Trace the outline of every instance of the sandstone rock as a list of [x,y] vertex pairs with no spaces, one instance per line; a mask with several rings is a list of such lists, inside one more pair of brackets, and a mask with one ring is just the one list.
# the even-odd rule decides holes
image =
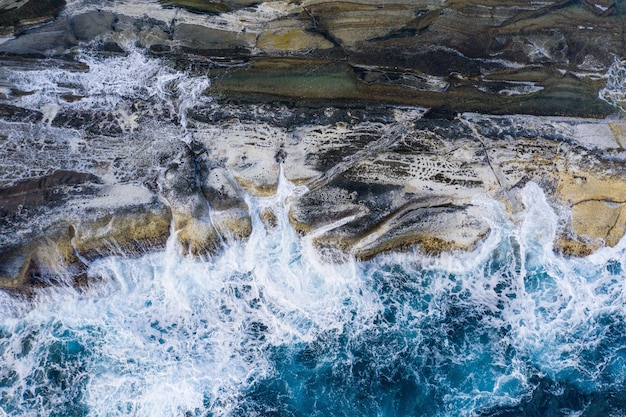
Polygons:
[[[249,0],[199,2],[174,0],[146,6],[144,16],[128,5],[102,3],[100,10],[73,16],[62,15],[49,24],[24,30],[30,22],[46,23],[58,10],[40,8],[49,1],[2,2],[0,25],[7,34],[17,28],[16,37],[0,44],[0,252],[0,287],[45,285],[82,275],[89,260],[110,254],[137,254],[163,245],[172,231],[187,254],[213,253],[227,239],[246,239],[258,215],[268,229],[285,220],[265,207],[251,216],[249,202],[275,194],[284,178],[298,186],[286,202],[292,225],[331,259],[370,258],[379,253],[416,247],[430,253],[474,248],[489,232],[489,221],[476,195],[498,201],[512,223],[525,208],[519,192],[530,182],[538,183],[561,218],[554,247],[569,255],[585,255],[604,245],[616,245],[626,231],[626,132],[622,118],[606,116],[617,112],[604,87],[620,91],[624,23],[619,3],[611,0],[526,2],[519,0],[387,0],[274,2],[255,5]],[[162,67],[157,73],[116,95],[100,89],[90,98],[86,62],[107,58],[111,64],[133,57]],[[17,84],[17,75],[44,68],[66,72],[73,81],[45,80],[46,89]],[[103,96],[116,104],[105,110],[89,100]]]
[[[82,260],[91,260],[111,254],[140,254],[152,248],[163,247],[169,233],[170,221],[169,211],[161,205],[155,204],[152,195],[143,196],[143,202],[126,187],[120,196],[111,191],[98,193],[101,180],[93,174],[67,171],[55,171],[50,175],[34,179],[24,180],[0,190],[0,229],[2,233],[2,255],[7,261],[2,273],[4,285],[19,287],[31,283],[45,284],[53,277],[65,276],[69,280],[68,273],[59,274],[63,270],[80,272]],[[88,198],[91,193],[97,195]],[[30,226],[24,227],[25,221]]]
[[307,25],[300,19],[285,19],[282,20],[270,22],[259,36],[256,43],[256,47],[264,51],[291,52],[309,52],[312,50],[320,50],[333,48],[334,44],[319,34],[312,31],[312,25]]
[[172,212],[174,230],[177,234],[179,240],[185,251],[195,254],[212,253],[219,245],[219,235],[212,224],[208,204],[198,183],[197,170],[193,153],[187,146],[180,151],[178,159],[169,166],[162,179],[161,189],[171,208]]
[[626,217],[624,213],[626,202],[626,180],[621,166],[607,167],[600,168],[601,172],[596,171],[600,167],[591,165],[587,170],[569,166],[560,176],[557,192],[557,198],[572,208],[571,215],[571,226],[576,235],[568,240],[573,242],[568,244],[570,254],[588,254],[602,245],[615,246],[623,236],[626,229]]
[[18,288],[29,284],[26,274],[31,262],[32,256],[32,251],[30,251],[26,248],[20,248],[15,250],[5,250],[0,257],[0,286],[3,288]]
[[431,13],[422,5],[416,5],[406,2],[385,2],[381,4],[368,4],[364,2],[358,4],[345,2],[318,2],[304,7],[304,13],[310,17],[315,28],[322,33],[333,43],[349,49],[354,48],[358,43],[387,36],[402,29],[417,31],[425,28],[437,18],[438,11]]
[[[156,207],[113,214],[102,217],[92,222],[78,222],[69,226],[73,249],[84,259],[92,260],[112,254],[135,255],[141,255],[152,249],[165,247],[166,239],[170,232],[171,222],[171,213],[164,207]],[[72,258],[66,255],[67,260]]]
[[224,167],[216,166],[209,166],[208,161],[204,160],[207,171],[203,176],[201,188],[204,195],[206,197],[210,207],[212,221],[220,235],[226,238],[231,236],[238,239],[246,238],[252,233],[252,224],[248,205],[245,201],[243,194],[234,177]]
[[[197,138],[207,150],[207,159],[219,162],[229,171],[228,176],[236,180],[237,185],[253,195],[262,196],[272,195],[276,191],[279,169],[279,165],[275,158],[284,135],[280,130],[267,125],[253,126],[248,130],[236,123],[232,125],[227,124],[220,126],[208,126],[200,131]],[[215,195],[210,189],[219,186],[218,191],[224,185],[229,195],[235,195],[231,184],[227,185],[227,179],[223,177],[214,184],[208,184],[207,192],[216,201]],[[231,204],[235,203],[231,197]],[[241,206],[239,201],[236,205]]]
[[617,121],[619,122],[609,123],[608,122],[608,126],[616,141],[620,148],[626,149],[626,123]]
[[[285,178],[307,187],[290,197],[289,217],[295,229],[309,238],[330,259],[342,259],[346,255],[366,259],[381,252],[418,248],[429,253],[473,249],[489,232],[489,222],[474,197],[481,195],[501,201],[513,220],[524,207],[518,193],[530,180],[539,184],[556,207],[571,208],[571,217],[558,232],[556,249],[568,254],[586,254],[602,245],[615,245],[625,232],[626,181],[614,132],[622,125],[615,119],[611,130],[604,121],[517,116],[493,116],[411,108],[387,110],[291,109],[239,105],[238,121],[230,120],[231,110],[216,107],[195,114],[193,140],[188,144],[148,129],[133,133],[134,142],[120,142],[118,151],[91,156],[110,161],[99,174],[59,172],[5,187],[5,237],[21,229],[22,238],[4,241],[4,285],[23,285],[30,282],[45,282],[55,275],[55,263],[80,270],[81,262],[114,253],[142,253],[144,248],[161,247],[172,229],[186,252],[194,254],[213,253],[225,239],[243,239],[251,233],[252,221],[245,195],[266,196],[275,194],[281,168]],[[159,186],[143,187],[135,182],[161,170]],[[259,214],[269,228],[278,221],[275,214],[265,211]],[[41,165],[59,163],[42,155]],[[24,224],[40,225],[25,234]],[[29,211],[20,216],[18,202]],[[136,145],[143,151],[126,155]],[[167,206],[157,200],[157,192],[167,201]],[[12,143],[20,143],[20,136],[12,136]]]
[[[591,200],[589,201],[584,201],[574,205],[572,209],[572,226],[577,235],[586,237],[593,241],[599,241],[598,246],[605,243],[609,246],[614,246],[623,234],[624,228],[624,224],[618,224],[619,217],[622,215],[624,204],[613,203],[605,201],[599,201]],[[615,239],[621,228],[622,235]],[[614,231],[615,227],[619,228]]]

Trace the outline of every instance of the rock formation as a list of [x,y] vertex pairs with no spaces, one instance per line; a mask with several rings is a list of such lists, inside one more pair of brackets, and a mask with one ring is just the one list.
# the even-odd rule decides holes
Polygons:
[[[524,207],[519,191],[529,182],[538,183],[563,219],[554,244],[565,255],[585,255],[604,245],[616,245],[626,231],[626,122],[621,115],[625,104],[625,7],[614,0],[524,2],[512,0],[304,2],[194,1],[189,0],[103,5],[99,10],[80,2],[0,1],[0,30],[6,38],[0,45],[0,287],[17,288],[78,279],[92,259],[111,254],[135,254],[164,246],[169,234],[176,233],[184,251],[195,254],[213,254],[224,241],[247,238],[253,227],[247,197],[274,194],[280,174],[308,190],[290,201],[289,219],[297,231],[311,236],[316,246],[333,260],[348,256],[366,259],[386,251],[416,247],[428,253],[473,249],[491,230],[481,198],[498,201],[511,222]],[[264,212],[269,228],[274,215]]]

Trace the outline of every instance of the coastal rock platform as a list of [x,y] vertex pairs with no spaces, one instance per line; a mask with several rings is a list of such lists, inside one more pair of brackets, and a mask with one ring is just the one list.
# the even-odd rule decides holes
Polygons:
[[[163,246],[174,233],[184,253],[209,257],[230,241],[245,239],[252,231],[255,213],[249,199],[273,196],[284,178],[302,189],[286,199],[290,223],[330,260],[367,259],[388,251],[415,249],[431,254],[476,248],[492,231],[490,216],[499,215],[514,223],[528,205],[521,191],[530,183],[538,184],[561,219],[552,247],[566,256],[585,256],[603,246],[616,246],[626,231],[626,120],[624,10],[618,1],[591,2],[443,1],[324,2],[168,1],[133,4],[113,3],[97,8],[81,2],[1,1],[0,7],[0,113],[0,287],[20,289],[64,280],[79,285],[90,261],[103,256],[140,254]],[[276,215],[263,211],[264,227],[272,227]]]

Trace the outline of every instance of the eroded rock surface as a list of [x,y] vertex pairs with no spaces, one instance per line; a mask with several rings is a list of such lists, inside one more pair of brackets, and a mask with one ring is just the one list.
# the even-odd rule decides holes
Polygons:
[[[0,53],[9,56],[55,56],[74,61],[77,44],[98,41],[103,52],[124,53],[122,45],[133,44],[145,47],[171,65],[200,74],[210,71],[214,78],[209,90],[224,100],[262,100],[323,101],[332,104],[340,100],[426,106],[452,105],[459,111],[476,111],[497,114],[521,113],[543,115],[605,117],[614,109],[597,96],[606,83],[603,77],[619,57],[626,57],[624,6],[615,1],[579,2],[563,0],[530,3],[510,0],[490,1],[414,1],[396,0],[379,2],[273,1],[264,3],[172,1],[145,3],[139,8],[131,3],[102,4],[96,9],[87,3],[76,2],[50,24],[15,32],[14,27],[48,3],[42,0],[31,0],[27,2],[6,2],[0,10],[0,30],[20,35],[0,45]],[[56,4],[41,18],[49,20],[58,14],[63,3]]]
[[521,192],[528,183],[538,184],[562,220],[553,245],[566,255],[585,255],[605,245],[616,245],[626,231],[626,134],[624,81],[624,13],[619,2],[428,1],[324,2],[173,1],[103,4],[97,9],[82,1],[43,9],[49,1],[0,1],[0,28],[5,38],[0,46],[0,287],[45,285],[82,276],[91,260],[111,254],[138,254],[163,246],[173,233],[184,252],[211,257],[224,243],[249,237],[257,213],[269,228],[277,221],[275,212],[254,213],[250,201],[276,194],[280,175],[305,189],[287,199],[290,223],[330,259],[369,258],[382,252],[415,248],[430,253],[475,248],[491,231],[491,218],[484,201],[496,201],[507,221],[515,222],[526,207]]

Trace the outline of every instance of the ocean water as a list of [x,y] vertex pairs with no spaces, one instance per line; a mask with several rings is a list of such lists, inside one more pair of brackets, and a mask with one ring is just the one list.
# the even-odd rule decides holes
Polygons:
[[[385,255],[372,261],[331,264],[321,260],[307,239],[295,234],[287,219],[289,196],[298,189],[283,179],[276,197],[250,199],[255,227],[249,241],[228,243],[220,254],[202,259],[182,256],[172,238],[166,250],[137,258],[111,257],[93,262],[89,268],[90,287],[81,290],[59,287],[38,290],[33,298],[20,300],[0,293],[0,415],[15,416],[548,416],[626,416],[626,272],[626,242],[583,259],[564,259],[552,252],[551,244],[558,219],[538,186],[530,183],[523,191],[526,208],[515,222],[505,220],[498,203],[480,199],[494,230],[475,252],[429,258],[414,252]],[[268,230],[258,218],[259,209],[270,206],[278,213],[278,226]]]
[[[522,191],[525,209],[512,221],[497,202],[478,198],[492,231],[474,252],[428,257],[416,251],[384,255],[365,263],[351,259],[334,265],[321,259],[309,238],[297,235],[287,217],[291,197],[304,191],[281,178],[276,196],[265,198],[248,197],[254,224],[251,239],[241,242],[229,240],[218,254],[203,258],[186,257],[179,252],[174,233],[165,250],[135,258],[114,255],[89,264],[87,288],[58,287],[36,289],[30,298],[18,298],[0,292],[0,416],[394,416],[626,416],[626,238],[615,247],[602,249],[587,258],[566,259],[554,253],[551,246],[560,220],[538,186],[531,183]],[[154,104],[155,114],[166,108],[177,117],[177,133],[185,142],[194,136],[188,126],[187,111],[199,103],[211,103],[202,93],[210,81],[205,77],[193,77],[165,66],[134,48],[129,42],[126,57],[100,58],[86,51],[79,57],[89,65],[87,73],[48,68],[22,72],[2,69],[7,84],[34,94],[9,98],[11,104],[42,111],[47,125],[64,109],[112,112],[129,141],[137,124],[131,104],[139,100]],[[619,106],[623,98],[623,63],[616,61],[601,96]],[[277,214],[277,226],[269,229],[258,218],[262,209],[269,207]],[[59,97],[69,93],[86,97],[78,102],[65,102]]]

